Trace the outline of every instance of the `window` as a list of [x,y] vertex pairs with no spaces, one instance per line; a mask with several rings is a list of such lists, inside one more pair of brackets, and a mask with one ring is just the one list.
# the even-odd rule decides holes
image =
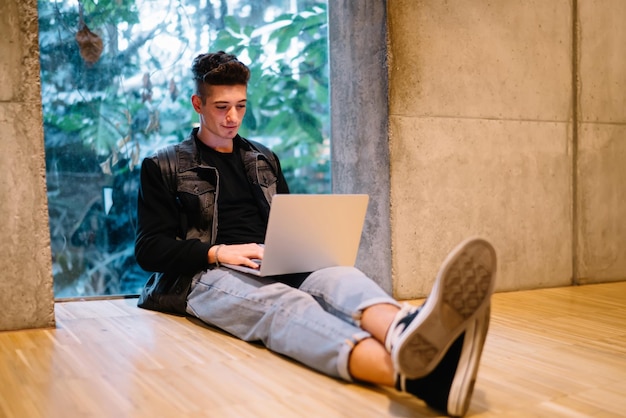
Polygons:
[[236,0],[87,0],[78,1],[39,0],[39,17],[42,93],[49,207],[55,293],[56,298],[136,294],[148,277],[134,262],[134,220],[139,166],[143,158],[162,146],[182,141],[197,121],[189,100],[192,88],[189,68],[194,57],[200,52],[223,50],[235,54],[252,69],[252,78],[249,85],[248,110],[240,134],[267,144],[279,155],[292,192],[325,193],[330,191],[327,8],[325,0],[271,0],[248,2]]

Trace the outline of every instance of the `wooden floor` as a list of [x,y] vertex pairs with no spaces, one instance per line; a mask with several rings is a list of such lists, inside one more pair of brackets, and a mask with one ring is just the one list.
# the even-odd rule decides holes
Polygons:
[[[344,417],[431,417],[439,415],[418,400],[392,390],[346,383],[326,377],[272,353],[260,346],[245,343],[186,318],[140,310],[133,299],[56,303],[57,329],[31,330],[0,333],[0,417]],[[626,417],[626,282],[497,294],[493,297],[491,325],[472,402],[468,416],[495,417]]]

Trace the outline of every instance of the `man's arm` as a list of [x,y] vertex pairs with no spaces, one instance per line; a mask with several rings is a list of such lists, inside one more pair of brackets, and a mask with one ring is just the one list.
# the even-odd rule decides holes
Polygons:
[[135,247],[135,255],[138,263],[145,271],[164,272],[179,274],[197,272],[209,268],[209,243],[204,243],[197,239],[181,240],[176,238],[180,219],[175,199],[163,181],[158,165],[151,159],[147,158],[142,162],[140,177],[141,181],[138,195],[137,224]]

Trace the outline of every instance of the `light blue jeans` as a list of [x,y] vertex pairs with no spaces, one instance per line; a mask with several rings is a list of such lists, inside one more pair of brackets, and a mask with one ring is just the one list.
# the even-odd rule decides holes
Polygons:
[[359,327],[360,315],[365,308],[380,303],[399,304],[374,282],[359,270],[351,267],[334,267],[319,270],[310,274],[299,287],[295,288],[270,278],[259,278],[222,267],[203,272],[194,279],[187,301],[187,312],[208,324],[225,331],[245,341],[260,341],[270,350],[287,356],[329,376],[338,377],[348,381],[352,380],[348,370],[348,361],[350,353],[355,344],[371,335]]

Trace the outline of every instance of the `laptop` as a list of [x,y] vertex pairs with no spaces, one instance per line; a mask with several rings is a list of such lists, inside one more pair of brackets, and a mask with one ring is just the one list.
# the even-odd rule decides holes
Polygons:
[[255,269],[245,266],[221,263],[226,267],[258,276],[268,276],[317,271],[323,268],[337,266],[354,266],[358,251],[369,198],[367,194],[278,194],[273,196],[265,239],[263,260],[257,260],[260,264],[260,269]]

